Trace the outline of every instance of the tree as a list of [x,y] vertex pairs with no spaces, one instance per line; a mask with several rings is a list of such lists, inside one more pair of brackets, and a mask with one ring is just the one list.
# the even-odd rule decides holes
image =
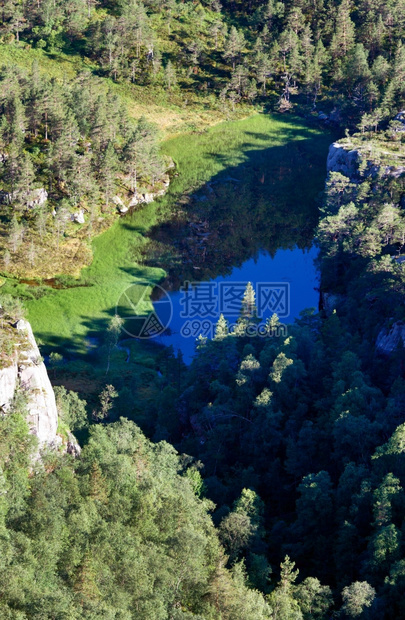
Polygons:
[[299,571],[294,569],[296,564],[291,560],[287,555],[281,565],[280,581],[268,598],[269,604],[272,611],[272,618],[275,620],[302,620],[303,618],[298,602],[293,598],[294,582],[296,581]]
[[107,147],[101,157],[100,166],[100,175],[103,183],[107,208],[114,191],[115,185],[115,177],[118,167],[118,162],[117,155],[111,140],[107,143]]
[[330,616],[329,611],[333,603],[333,599],[332,592],[329,586],[322,586],[318,579],[312,577],[308,577],[302,582],[294,588],[294,597],[297,601],[302,612],[304,620],[326,620]]
[[351,12],[350,0],[343,0],[339,7],[337,12],[335,30],[330,47],[333,58],[339,59],[340,58],[345,57],[352,48],[355,40],[355,26],[350,16]]
[[67,207],[61,205],[58,209],[55,216],[54,221],[54,225],[56,229],[57,233],[57,249],[59,250],[60,237],[64,235],[67,225],[70,218],[70,213]]
[[8,271],[11,263],[11,257],[10,253],[8,249],[5,249],[3,256],[3,262],[5,270]]
[[244,48],[245,44],[245,39],[243,33],[237,30],[235,26],[232,26],[231,30],[225,43],[225,47],[223,55],[226,60],[230,59],[232,63],[233,70],[235,70],[236,60]]
[[164,73],[164,77],[166,85],[169,91],[171,91],[176,85],[177,81],[176,72],[174,67],[171,61],[169,60],[166,65]]
[[227,337],[229,333],[228,322],[225,318],[223,314],[221,312],[221,314],[215,328],[215,331],[214,340],[222,340]]
[[26,199],[26,203],[28,203],[30,197],[30,193],[32,189],[32,185],[35,178],[35,173],[34,168],[31,157],[28,153],[24,153],[20,166],[20,172],[18,182],[18,187],[23,193]]
[[241,310],[241,318],[244,319],[253,320],[257,318],[256,294],[251,282],[248,282],[242,299]]
[[343,603],[342,610],[348,617],[355,618],[361,615],[365,608],[370,607],[375,597],[375,589],[365,581],[361,582],[357,581],[348,586],[343,589],[342,594]]
[[24,229],[23,225],[19,223],[15,215],[14,215],[12,219],[10,228],[9,233],[9,242],[13,253],[16,253],[22,243],[24,233]]
[[[88,424],[87,410],[86,409],[87,404],[85,400],[80,399],[77,393],[67,390],[62,386],[55,386],[54,389],[59,416],[72,432],[85,428]],[[61,359],[55,359],[57,353],[52,352],[53,358],[52,362],[55,367],[61,364],[64,357],[60,356]]]
[[30,262],[31,267],[33,267],[36,261],[37,257],[37,249],[33,241],[31,241],[29,245],[28,251],[27,253],[29,264]]
[[105,386],[105,387],[99,396],[100,406],[99,410],[94,410],[92,415],[94,420],[98,421],[102,421],[106,420],[109,416],[112,409],[114,405],[114,399],[118,397],[118,393],[112,384],[110,384]]
[[110,366],[111,352],[117,345],[124,321],[119,315],[115,314],[115,315],[110,321],[107,332],[108,359],[107,364],[106,375],[108,374]]
[[219,529],[221,540],[229,556],[230,562],[232,563],[236,561],[242,551],[248,547],[253,535],[254,528],[248,515],[244,512],[232,512],[222,520]]

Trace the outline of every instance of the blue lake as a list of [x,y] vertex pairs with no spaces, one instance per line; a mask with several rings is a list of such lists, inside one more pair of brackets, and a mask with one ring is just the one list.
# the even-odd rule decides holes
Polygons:
[[[292,250],[278,250],[273,258],[263,251],[258,256],[247,261],[239,268],[234,268],[229,275],[198,284],[193,282],[190,286],[169,295],[172,305],[172,315],[167,333],[154,340],[167,346],[172,345],[175,351],[181,350],[186,363],[190,362],[195,350],[195,341],[199,334],[212,338],[216,323],[222,310],[230,324],[235,323],[239,315],[240,299],[248,282],[251,282],[256,292],[256,299],[260,318],[264,321],[276,311],[282,323],[292,323],[305,308],[318,308],[319,292],[319,277],[314,262],[319,250],[313,247],[309,251],[296,248]],[[158,314],[157,303],[155,307]]]

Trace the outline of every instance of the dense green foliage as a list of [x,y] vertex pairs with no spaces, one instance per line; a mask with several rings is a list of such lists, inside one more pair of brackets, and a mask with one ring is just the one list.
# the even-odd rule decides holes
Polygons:
[[239,618],[239,611],[252,620],[269,618],[270,609],[259,593],[247,590],[242,564],[233,574],[223,568],[224,558],[208,512],[211,508],[210,502],[198,499],[193,490],[193,476],[186,475],[187,465],[180,460],[172,447],[164,443],[153,445],[145,439],[134,424],[124,420],[106,428],[96,425],[78,463],[63,455],[50,454],[30,472],[30,448],[32,441],[23,417],[23,407],[15,405],[12,412],[0,420],[1,504],[1,593],[0,612],[2,618],[95,618],[143,618],[147,620],[173,618]]
[[[404,223],[402,209],[404,194],[403,177],[395,174],[395,151],[387,152],[386,134],[375,139],[358,136],[347,141],[346,149],[356,147],[360,154],[358,169],[351,178],[335,172],[329,175],[318,236],[321,248],[320,262],[325,309],[322,314],[304,313],[286,335],[277,328],[277,317],[268,322],[269,338],[247,337],[243,325],[250,321],[242,314],[239,327],[229,335],[225,319],[219,321],[214,341],[200,341],[183,390],[174,408],[165,407],[159,417],[160,433],[203,462],[206,493],[218,505],[213,520],[218,524],[220,536],[232,562],[244,558],[251,581],[258,587],[266,589],[264,578],[270,562],[274,567],[287,554],[295,560],[304,576],[314,577],[342,594],[342,617],[390,618],[403,616],[401,569],[405,556],[402,539],[404,528],[404,482],[402,437],[404,424],[404,351],[400,337],[389,351],[375,349],[378,333],[403,326],[404,273],[401,263],[394,259],[402,252]],[[249,503],[245,488],[258,495]],[[293,607],[282,617],[295,618]]]
[[[66,232],[72,238],[79,224],[80,237],[86,239],[99,230],[116,209],[112,201],[117,192],[126,195],[135,193],[142,187],[154,187],[164,173],[164,163],[158,152],[156,129],[142,117],[137,123],[132,122],[122,101],[88,73],[82,72],[75,80],[59,82],[45,78],[34,63],[30,72],[8,67],[3,68],[0,78],[1,97],[0,101],[2,118],[0,136],[1,166],[0,170],[3,229],[3,248],[2,261],[6,272],[23,273],[39,264],[53,274],[56,266],[49,266],[49,252],[52,247],[57,255],[65,251],[62,246],[67,243],[69,252],[72,248],[64,237]],[[80,211],[82,215],[82,221],[72,223],[72,219]],[[76,247],[76,262],[80,260]]]
[[[405,104],[404,0],[340,2],[210,0],[202,2],[170,0],[43,0],[36,2],[3,1],[0,24],[1,52],[12,59],[10,50],[49,60],[54,71],[62,54],[81,70],[47,77],[41,65],[19,68],[7,60],[0,72],[1,270],[22,275],[40,268],[62,276],[38,287],[8,279],[3,290],[24,295],[35,329],[47,344],[59,415],[59,434],[76,431],[84,447],[78,457],[49,449],[35,460],[36,442],[27,430],[24,385],[0,416],[0,616],[11,620],[57,618],[175,620],[318,620],[334,617],[385,620],[405,617],[405,467],[404,290],[405,202],[402,124],[391,119]],[[137,343],[118,345],[122,326],[114,315],[118,297],[129,284],[144,292],[143,278],[177,287],[179,280],[223,273],[264,247],[272,254],[278,247],[308,247],[317,223],[316,196],[322,185],[327,137],[290,116],[287,121],[263,114],[201,132],[175,138],[162,147],[177,163],[168,195],[131,213],[94,241],[94,261],[76,282],[63,275],[91,261],[90,238],[112,222],[116,194],[127,200],[141,187],[152,192],[165,170],[155,128],[144,119],[131,119],[131,103],[142,91],[177,109],[201,105],[226,117],[259,103],[263,110],[291,111],[293,103],[310,118],[321,103],[329,122],[363,132],[343,141],[345,148],[358,150],[358,166],[349,177],[336,172],[328,175],[317,232],[322,300],[320,312],[305,311],[285,335],[275,315],[267,323],[267,337],[248,337],[245,329],[254,319],[252,290],[232,334],[221,316],[213,341],[200,338],[189,369],[172,352]],[[10,366],[22,344],[12,326],[24,311],[18,301],[3,293],[0,310],[0,368]],[[34,205],[38,189],[47,191],[47,203]],[[69,219],[80,209],[86,224]],[[61,259],[64,251],[78,267]]]
[[214,106],[218,100],[232,109],[241,100],[249,101],[270,96],[285,110],[292,105],[291,97],[300,96],[301,102],[315,109],[317,100],[334,94],[335,117],[355,124],[364,113],[375,112],[380,119],[403,105],[405,53],[402,44],[404,21],[404,0],[392,0],[388,3],[359,1],[355,5],[347,0],[332,3],[297,1],[252,0],[247,3],[236,0],[206,0],[197,3],[172,0],[102,0],[76,0],[19,4],[16,0],[5,0],[2,13],[2,40],[11,44],[23,40],[54,55],[61,50],[86,54],[96,63],[101,74],[119,80],[166,90],[176,98],[179,90],[185,94],[198,92]]

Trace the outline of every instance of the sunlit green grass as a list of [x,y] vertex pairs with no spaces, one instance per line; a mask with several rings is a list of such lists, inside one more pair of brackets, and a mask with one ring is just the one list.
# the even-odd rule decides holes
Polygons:
[[287,149],[293,141],[302,141],[305,146],[303,156],[311,160],[311,167],[308,171],[307,187],[291,188],[293,192],[318,192],[322,185],[327,149],[331,136],[315,128],[308,128],[299,120],[288,117],[276,117],[260,114],[241,121],[220,124],[201,134],[183,135],[163,143],[163,151],[172,156],[177,165],[178,176],[174,178],[168,194],[157,203],[153,203],[134,214],[121,219],[109,230],[93,241],[94,260],[90,267],[83,270],[83,278],[93,286],[50,291],[48,295],[37,300],[28,302],[29,317],[35,333],[47,347],[84,352],[86,348],[85,337],[105,330],[112,315],[120,295],[127,287],[143,280],[157,282],[164,277],[163,269],[146,267],[136,262],[146,233],[157,221],[157,209],[169,215],[183,194],[193,191],[223,171],[243,163],[248,158],[251,151],[264,151],[271,160],[273,147],[278,154],[280,147]]

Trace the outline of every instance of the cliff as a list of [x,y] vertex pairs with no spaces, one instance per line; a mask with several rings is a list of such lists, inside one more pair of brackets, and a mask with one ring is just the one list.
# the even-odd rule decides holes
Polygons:
[[20,320],[12,327],[16,332],[17,343],[13,356],[15,361],[0,370],[0,408],[5,414],[9,410],[11,402],[18,387],[24,390],[27,398],[28,422],[32,433],[38,437],[40,449],[46,446],[56,447],[61,445],[62,439],[57,435],[58,421],[58,415],[54,392],[49,379],[46,368],[43,362],[30,325],[26,320]]
[[[322,217],[318,231],[322,256],[322,277],[321,308],[328,317],[333,306],[344,306],[348,297],[353,296],[346,308],[346,312],[351,312],[351,308],[364,305],[362,312],[376,313],[374,323],[377,329],[377,337],[374,341],[375,349],[378,354],[389,357],[398,349],[405,346],[405,325],[402,293],[405,261],[403,235],[405,198],[405,141],[403,132],[398,132],[394,127],[378,133],[354,134],[330,145],[327,162],[329,202],[330,210]],[[363,291],[362,298],[354,294],[355,289]],[[348,283],[352,291],[342,290]],[[336,275],[340,273],[338,290]],[[368,333],[367,338],[375,338],[374,334]],[[345,279],[344,273],[350,273],[350,278]],[[373,308],[378,302],[378,312]]]
[[327,172],[336,172],[340,173],[354,181],[360,181],[364,178],[389,177],[398,178],[405,173],[405,159],[402,148],[394,142],[363,139],[358,134],[349,138],[343,139],[330,145],[327,160]]
[[351,149],[344,145],[338,142],[334,142],[329,148],[327,160],[327,172],[338,172],[349,177],[353,177],[357,172],[359,160],[359,152],[355,149]]

